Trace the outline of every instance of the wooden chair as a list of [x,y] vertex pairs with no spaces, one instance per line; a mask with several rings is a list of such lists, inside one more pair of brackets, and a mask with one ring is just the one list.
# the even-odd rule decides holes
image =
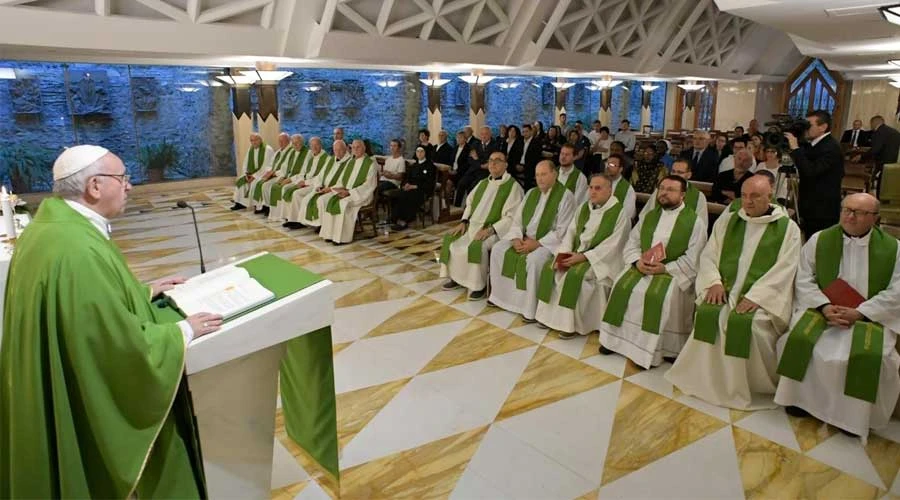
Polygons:
[[377,237],[377,229],[378,217],[376,201],[374,196],[372,202],[360,208],[357,218],[357,232],[364,232],[366,223],[371,224],[372,236],[370,237]]

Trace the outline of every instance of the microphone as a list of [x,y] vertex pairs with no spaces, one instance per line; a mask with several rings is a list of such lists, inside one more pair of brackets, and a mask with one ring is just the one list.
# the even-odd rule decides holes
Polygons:
[[185,201],[181,200],[176,203],[177,208],[186,208],[190,210],[192,214],[193,224],[195,230],[195,234],[197,242],[198,250],[200,258],[200,270],[201,274],[205,273],[206,269],[202,251],[202,246],[199,234],[198,226],[196,218],[196,214],[194,208]]

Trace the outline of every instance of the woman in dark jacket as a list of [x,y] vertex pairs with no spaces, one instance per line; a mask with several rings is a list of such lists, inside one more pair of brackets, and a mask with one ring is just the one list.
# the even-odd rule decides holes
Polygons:
[[405,180],[393,200],[393,206],[392,213],[396,220],[391,229],[398,231],[406,229],[410,223],[414,221],[417,213],[428,194],[433,193],[435,188],[436,170],[431,160],[427,159],[425,149],[421,146],[416,149],[416,162],[406,168]]
[[561,130],[558,125],[553,125],[548,130],[542,141],[542,156],[547,159],[551,159],[554,163],[558,165],[559,159],[559,155],[562,144]]
[[[524,142],[519,126],[513,125],[508,126],[506,141],[502,145],[507,158],[507,164],[511,166],[516,166],[520,164],[523,156]],[[515,176],[520,172],[515,172],[509,172]]]

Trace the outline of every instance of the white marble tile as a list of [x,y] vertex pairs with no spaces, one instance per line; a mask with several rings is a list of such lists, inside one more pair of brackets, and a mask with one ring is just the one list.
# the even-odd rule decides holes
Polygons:
[[399,299],[383,301],[336,309],[334,315],[334,321],[332,325],[332,338],[334,343],[341,343],[356,340],[363,337],[386,320],[410,305],[415,300],[414,296]]
[[[375,277],[358,280],[354,280],[338,282],[332,282],[332,284],[329,288],[332,294],[332,297],[336,300],[358,289],[375,280]],[[336,311],[342,311],[347,308],[342,308],[340,309],[336,309]]]
[[532,323],[508,330],[512,333],[536,343],[540,344],[549,332],[550,330],[539,327],[536,323]]
[[518,315],[504,310],[493,313],[480,316],[481,319],[502,329],[507,329],[512,323]]
[[426,282],[409,283],[404,285],[405,288],[412,290],[421,295],[426,293],[434,289],[446,281],[445,279],[435,279],[437,280],[425,281]]
[[528,499],[540,499],[575,498],[595,488],[600,480],[599,476],[593,481],[589,481],[545,455],[506,429],[498,425],[494,425],[489,430],[475,455],[467,467],[489,482],[490,485],[504,494],[503,498]]
[[745,498],[730,425],[722,429],[621,478],[606,485],[600,490],[599,498],[608,499],[713,499],[720,500]]
[[335,390],[338,394],[415,375],[463,329],[468,321],[462,320],[409,331],[359,340],[337,354],[334,360]]
[[[465,293],[465,289],[461,288],[457,288],[457,289],[446,291],[443,290],[427,294],[427,297],[431,298],[435,300],[444,304],[448,305],[455,300],[462,294]],[[442,282],[446,282],[445,278]]]
[[727,408],[714,405],[700,399],[687,395],[681,395],[676,399],[678,402],[707,414],[725,422],[730,424],[730,410]]
[[452,307],[458,310],[466,313],[472,316],[477,316],[487,305],[487,301],[483,299],[481,300],[466,300],[466,301],[450,305]]
[[627,359],[619,354],[612,354],[606,355],[596,354],[581,361],[594,367],[621,378],[624,374]]
[[665,373],[673,366],[669,363],[665,362],[661,366],[642,371],[627,378],[628,381],[636,384],[644,388],[652,391],[669,398],[673,398],[673,385],[664,378]]
[[340,464],[343,469],[488,424],[493,420],[535,351],[536,346],[417,376],[400,391],[344,449]]
[[873,430],[874,433],[880,436],[890,440],[897,443],[900,443],[900,419],[894,416],[889,422],[887,426],[881,429]]
[[288,450],[282,445],[278,439],[274,439],[274,444],[271,489],[275,489],[294,484],[309,479],[309,475],[306,472],[297,462]]
[[892,494],[900,496],[900,473],[899,471],[895,479],[892,487],[890,491],[891,491]]
[[332,500],[330,496],[319,486],[317,482],[311,481],[298,495],[294,497],[294,500]]
[[837,433],[805,454],[810,457],[831,466],[880,488],[885,489],[889,486],[884,484],[865,451],[860,439],[841,433]]
[[776,409],[756,411],[756,412],[737,421],[734,425],[740,428],[747,430],[790,449],[800,452],[801,450],[789,419],[787,415],[781,407]]
[[487,480],[471,469],[467,468],[457,482],[454,489],[449,498],[452,500],[495,500],[503,498],[504,493],[496,488]]
[[544,346],[578,360],[582,352],[587,341],[587,336],[578,335],[575,337],[567,340],[561,339],[551,341],[544,344]]
[[374,259],[363,260],[354,262],[355,265],[379,277],[385,277],[403,264],[388,258],[384,258],[380,259],[376,259],[379,263],[379,265],[371,266],[365,263],[370,262]]

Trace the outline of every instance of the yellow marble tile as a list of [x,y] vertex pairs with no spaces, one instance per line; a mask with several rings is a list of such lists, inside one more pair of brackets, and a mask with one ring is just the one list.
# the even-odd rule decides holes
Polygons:
[[868,442],[865,448],[867,454],[885,485],[890,488],[900,469],[900,443],[894,442],[872,433],[868,435]]
[[503,405],[496,420],[505,419],[615,381],[616,377],[546,347],[539,347]]
[[282,233],[270,228],[265,228],[259,229],[257,226],[257,230],[252,231],[242,231],[242,234],[225,240],[226,243],[247,242],[252,242],[270,240],[276,240],[287,239],[287,237]]
[[598,498],[599,489],[595,489],[575,499],[576,500],[597,500]]
[[354,342],[346,342],[344,343],[335,344],[332,346],[333,356],[335,356],[341,351],[350,346]]
[[885,493],[877,488],[838,470],[737,427],[732,428],[744,492],[747,499],[876,499]]
[[439,274],[427,271],[421,271],[421,272],[408,279],[403,282],[406,283],[418,283],[431,281],[439,279]]
[[422,296],[407,307],[386,320],[370,332],[366,337],[374,337],[456,321],[471,317],[465,313],[424,296]]
[[132,265],[140,265],[155,260],[160,259],[189,250],[194,249],[191,247],[176,247],[174,248],[166,248],[150,250],[136,250],[138,249],[122,252],[126,257],[129,264]]
[[616,409],[616,413],[604,466],[602,485],[607,484],[678,450],[720,429],[728,424],[658,394],[626,381],[623,381]]
[[497,355],[499,355],[535,345],[528,340],[508,332],[482,320],[474,319],[436,355],[420,373],[426,373]]
[[730,409],[730,423],[734,423],[754,413],[753,411],[746,411]]
[[301,254],[290,257],[290,261],[300,266],[307,266],[313,264],[340,263],[343,262],[339,257],[317,250],[311,249]]
[[322,488],[327,493],[333,498],[338,498],[338,494],[339,488],[337,479],[329,472],[322,467],[304,450],[299,446],[287,435],[284,425],[282,409],[276,409],[275,436],[277,440],[288,450],[297,462]]
[[417,244],[403,250],[405,254],[416,255],[420,255],[427,256],[431,259],[435,251],[436,252],[439,251],[441,247],[441,241],[421,244]]
[[337,416],[337,424],[339,445],[341,449],[360,432],[383,407],[388,404],[399,391],[406,385],[410,378],[403,379],[340,394],[336,396]]
[[487,303],[480,313],[476,315],[477,317],[489,315],[498,312],[505,310],[492,304]]
[[[408,297],[416,295],[413,291],[382,278],[377,278],[356,290],[345,295],[335,301],[335,309],[364,304]],[[367,272],[368,278],[373,276]]]
[[405,263],[390,271],[391,275],[397,274],[414,272],[421,271],[421,268],[413,264]]
[[346,263],[342,263],[326,271],[320,271],[317,273],[330,280],[337,282],[358,280],[374,278],[374,275],[364,270]]
[[199,273],[199,260],[191,260],[167,264],[136,266],[131,266],[132,271],[138,279],[146,282],[165,277],[181,274]]
[[303,481],[295,484],[276,489],[271,491],[271,500],[292,500],[300,493],[304,490],[309,483],[309,481]]
[[589,334],[587,340],[579,357],[579,359],[584,359],[598,354],[600,345],[598,332],[594,332]]
[[113,239],[114,243],[124,252],[140,248],[146,245],[148,245],[173,240],[177,238],[171,236],[154,236],[156,237],[151,237],[127,239]]
[[456,484],[478,447],[487,430],[487,426],[435,441],[422,446],[401,452],[342,471],[341,492],[341,499],[420,499],[447,498],[452,492]]
[[280,252],[290,252],[301,251],[309,248],[309,246],[295,240],[286,238],[273,242],[262,242],[258,247],[258,251],[267,251],[271,253]]
[[626,378],[641,372],[645,370],[636,364],[631,360],[627,358],[623,377]]
[[425,236],[415,236],[413,237],[405,238],[392,241],[388,242],[388,246],[398,249],[403,249],[408,248],[420,243],[427,241]]
[[253,222],[241,219],[235,220],[233,217],[233,222],[222,226],[205,230],[204,233],[222,233],[233,232],[240,233],[251,230],[256,230],[260,228],[260,224],[256,222]]
[[835,428],[828,425],[812,417],[799,417],[787,416],[790,422],[795,435],[802,451],[806,452],[817,446],[838,432]]

